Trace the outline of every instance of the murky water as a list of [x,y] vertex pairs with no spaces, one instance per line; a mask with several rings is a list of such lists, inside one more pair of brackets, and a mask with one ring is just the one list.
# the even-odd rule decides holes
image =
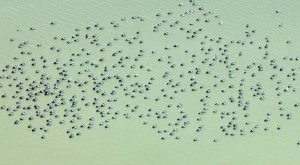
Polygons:
[[0,164],[173,164],[298,164],[300,151],[299,73],[300,33],[299,26],[300,2],[295,0],[283,1],[198,1],[156,0],[102,1],[93,0],[83,1],[22,1],[0,1],[0,55],[1,78],[0,119]]

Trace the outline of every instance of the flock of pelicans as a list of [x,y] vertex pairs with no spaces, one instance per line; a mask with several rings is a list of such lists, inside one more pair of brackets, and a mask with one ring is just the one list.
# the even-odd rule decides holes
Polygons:
[[[14,125],[25,124],[28,130],[40,135],[43,140],[51,127],[64,127],[68,138],[74,138],[81,135],[86,129],[108,129],[115,120],[128,120],[133,119],[154,130],[162,140],[171,139],[179,140],[184,138],[184,132],[190,133],[194,136],[191,140],[196,141],[200,140],[199,135],[206,133],[207,129],[216,128],[215,133],[227,136],[244,136],[252,134],[259,130],[266,131],[270,130],[277,131],[283,128],[280,121],[293,119],[293,113],[297,113],[299,102],[292,102],[289,98],[295,97],[296,90],[297,72],[299,68],[299,57],[279,56],[273,55],[269,49],[272,45],[271,36],[266,36],[262,42],[256,38],[256,29],[248,24],[244,26],[244,36],[236,40],[232,40],[219,36],[218,28],[222,29],[222,23],[219,16],[190,0],[186,3],[179,4],[175,14],[171,11],[155,13],[150,22],[144,16],[134,16],[112,21],[105,25],[97,23],[80,28],[75,28],[71,36],[55,36],[43,44],[33,39],[21,40],[16,36],[10,39],[11,44],[14,44],[20,53],[13,57],[14,62],[3,66],[0,77],[1,113],[5,113],[14,120]],[[32,35],[40,29],[33,27],[27,29],[17,29],[21,32],[26,31]],[[54,29],[59,23],[54,21],[49,24],[49,29]],[[206,123],[215,124],[206,129]],[[281,43],[291,45],[291,40]],[[180,10],[188,5],[189,10]],[[212,142],[217,142],[219,138],[213,138]],[[157,22],[150,27],[151,22]]]

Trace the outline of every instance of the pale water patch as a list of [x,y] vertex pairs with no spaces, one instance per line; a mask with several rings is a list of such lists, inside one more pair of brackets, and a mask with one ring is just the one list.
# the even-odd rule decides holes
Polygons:
[[[0,62],[1,68],[7,64],[14,65],[13,57],[17,56],[20,52],[16,44],[9,41],[12,37],[17,41],[30,40],[31,46],[24,49],[32,52],[34,56],[44,55],[50,62],[57,58],[64,58],[64,53],[79,52],[82,46],[93,52],[99,52],[98,49],[86,43],[79,46],[75,44],[68,46],[60,41],[60,37],[69,37],[75,34],[74,29],[79,28],[83,31],[86,26],[93,26],[96,22],[106,27],[104,32],[94,31],[100,34],[103,41],[113,41],[114,37],[125,33],[134,38],[136,31],[141,31],[141,39],[145,42],[143,46],[138,45],[128,46],[119,40],[113,43],[114,49],[107,48],[107,54],[111,54],[117,49],[124,49],[124,54],[138,54],[139,49],[144,49],[148,52],[154,50],[158,51],[155,55],[147,54],[142,61],[134,63],[138,66],[142,64],[151,67],[152,71],[141,75],[140,82],[147,83],[150,77],[154,75],[163,83],[154,83],[149,92],[149,96],[161,95],[160,88],[168,82],[160,77],[162,71],[171,70],[169,65],[160,66],[156,64],[158,58],[162,56],[166,64],[168,54],[173,56],[172,62],[178,66],[183,62],[189,64],[190,60],[184,57],[201,52],[201,44],[192,40],[186,40],[187,33],[176,30],[170,30],[168,26],[170,22],[179,19],[181,23],[186,25],[192,21],[194,22],[193,28],[202,27],[207,35],[216,39],[220,36],[226,41],[237,40],[254,41],[254,45],[230,45],[230,56],[243,68],[255,61],[258,64],[262,64],[267,68],[269,61],[263,61],[262,57],[265,52],[258,49],[259,45],[266,45],[265,38],[270,38],[269,59],[275,58],[277,63],[287,68],[296,67],[299,71],[299,62],[291,62],[282,59],[286,56],[294,58],[299,57],[300,47],[299,13],[300,2],[296,0],[282,1],[196,1],[199,5],[204,7],[206,12],[212,11],[213,15],[221,15],[217,19],[208,14],[211,24],[205,24],[203,16],[198,24],[195,15],[177,16],[193,7],[187,1],[158,1],[154,0],[144,1],[138,0],[120,1],[97,0],[81,1],[21,1],[13,0],[0,2],[0,51],[1,57]],[[151,118],[146,126],[142,124],[144,120],[135,115],[130,119],[125,119],[121,116],[109,125],[109,129],[99,128],[97,124],[92,130],[81,130],[82,136],[69,139],[65,132],[68,125],[61,126],[57,123],[52,125],[44,140],[39,139],[43,133],[32,133],[27,127],[28,123],[41,124],[39,120],[26,121],[18,125],[12,124],[19,116],[8,117],[6,112],[0,112],[0,145],[1,151],[0,164],[202,164],[298,164],[300,149],[296,144],[300,139],[299,109],[294,109],[293,104],[299,101],[300,92],[283,94],[284,98],[285,111],[293,114],[291,121],[279,116],[277,102],[277,98],[267,98],[272,95],[276,95],[276,81],[269,83],[269,76],[275,72],[269,69],[270,74],[258,74],[255,78],[245,82],[245,86],[249,87],[260,81],[266,94],[265,102],[260,102],[258,98],[253,98],[250,90],[245,92],[245,99],[251,102],[249,118],[244,119],[242,113],[238,120],[242,124],[249,120],[251,124],[245,128],[247,130],[259,123],[259,129],[253,134],[249,133],[245,136],[225,136],[217,126],[222,125],[225,121],[212,113],[214,107],[208,109],[209,113],[202,117],[200,124],[195,122],[198,117],[196,113],[204,107],[197,101],[205,95],[205,90],[194,93],[187,93],[171,101],[160,96],[162,102],[158,103],[153,101],[140,105],[140,112],[153,106],[153,109],[164,109],[170,102],[174,106],[183,102],[185,112],[195,112],[189,114],[191,124],[184,130],[179,131],[182,140],[175,140],[169,136],[164,141],[160,139],[163,134],[158,134],[156,130],[151,128],[150,123],[157,123],[161,130],[168,128],[168,121]],[[176,67],[170,75],[175,82],[180,81],[178,74],[189,70]],[[128,71],[132,74],[140,73],[126,68],[119,68],[112,72],[125,76]],[[228,73],[222,66],[216,66],[212,73],[218,73],[222,77],[226,77]],[[158,33],[152,32],[154,26],[165,18],[171,21],[161,26]],[[132,100],[128,98],[122,98],[113,108],[122,110],[125,103]],[[292,82],[291,78],[287,78],[278,71],[278,75],[282,81],[283,86],[287,86]],[[222,96],[212,92],[211,97],[221,100],[230,97],[234,93],[226,93]],[[211,86],[214,82],[213,78],[197,80],[206,86]],[[198,41],[206,41],[205,49],[218,45],[202,38]],[[273,112],[270,120],[266,125],[263,121],[267,112]],[[206,128],[200,133],[195,133],[195,128],[202,123]],[[62,49],[61,53],[54,52],[48,49],[53,45]],[[67,90],[66,97],[81,93],[80,91]],[[130,104],[135,105],[145,101],[139,96]],[[131,20],[132,16],[143,16],[146,21]],[[112,29],[111,21],[120,23],[118,30]],[[245,30],[255,31],[249,39],[245,37]],[[219,112],[231,110],[231,106],[220,107]],[[86,108],[85,116],[89,117],[95,114]],[[299,78],[292,85],[297,89],[300,85]],[[165,88],[170,97],[173,89],[169,86]],[[169,118],[176,118],[179,113],[169,113]],[[87,60],[85,56],[76,58],[76,62]],[[70,74],[78,72],[79,67],[70,69]],[[238,78],[228,81],[234,84],[240,83]],[[4,102],[0,99],[0,104],[11,105],[13,101]],[[190,85],[189,81],[181,81],[181,86]],[[41,103],[48,103],[50,98],[42,98]],[[238,72],[235,77],[242,78],[245,74]],[[129,23],[123,24],[121,20],[124,16]],[[196,60],[194,66],[202,65],[200,60]],[[42,50],[33,45],[42,43]],[[164,51],[165,46],[171,46],[169,52]],[[103,90],[114,89],[109,84]],[[218,90],[225,88],[225,84],[220,84]],[[178,49],[172,48],[175,43],[179,43]],[[247,75],[251,75],[256,68],[248,71]],[[159,12],[163,15],[158,19],[155,15]],[[163,33],[169,31],[169,37],[164,37]],[[203,72],[211,68],[203,65]],[[282,130],[276,130],[278,124],[282,125]],[[48,72],[53,77],[57,76],[55,72]],[[166,17],[169,11],[173,12],[172,16]],[[268,132],[263,131],[265,127],[271,128]],[[243,52],[243,57],[238,57],[239,52]],[[35,31],[30,31],[29,27],[35,27]],[[184,53],[185,49],[191,50],[188,54]],[[21,58],[25,61],[29,62],[30,58]],[[197,142],[192,142],[195,137],[199,138]],[[55,27],[49,24],[55,20]],[[215,99],[207,101],[212,105]],[[125,65],[133,65],[132,60]],[[35,71],[28,67],[27,72]],[[93,94],[87,97],[92,98],[97,96]],[[1,95],[6,89],[0,89]],[[56,35],[59,40],[52,40]],[[108,57],[108,62],[114,58]],[[182,2],[182,7],[177,6]],[[249,24],[248,30],[245,25]],[[217,138],[217,142],[212,141]],[[290,39],[291,43],[287,44]]]

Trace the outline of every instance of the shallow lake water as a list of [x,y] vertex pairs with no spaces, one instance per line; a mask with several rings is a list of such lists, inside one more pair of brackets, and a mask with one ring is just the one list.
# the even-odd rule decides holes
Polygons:
[[[1,70],[0,89],[0,165],[21,164],[25,165],[46,164],[131,164],[300,164],[300,82],[299,78],[300,60],[300,1],[294,0],[279,1],[273,0],[209,0],[200,1],[178,0],[97,0],[73,1],[50,0],[46,1],[30,0],[0,1],[0,66]],[[76,96],[76,106],[72,107],[72,96]],[[46,83],[55,94],[47,93],[48,89]],[[45,83],[35,87],[41,80]],[[40,95],[34,95],[36,91],[41,91]],[[96,82],[104,83],[97,86]]]

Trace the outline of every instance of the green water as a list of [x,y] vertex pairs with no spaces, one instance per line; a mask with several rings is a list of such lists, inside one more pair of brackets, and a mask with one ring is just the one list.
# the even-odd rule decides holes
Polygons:
[[[285,113],[293,113],[291,121],[279,116],[278,105],[279,98],[275,97],[275,80],[271,84],[268,77],[276,72],[284,87],[290,84],[297,89],[300,85],[299,78],[293,81],[268,67],[270,59],[276,59],[276,63],[288,70],[293,67],[299,70],[299,62],[281,59],[286,56],[295,58],[299,56],[300,48],[299,12],[300,2],[296,0],[280,1],[236,1],[228,0],[196,1],[204,10],[199,13],[180,17],[178,15],[192,9],[198,13],[197,9],[185,0],[182,7],[177,6],[181,1],[166,0],[162,1],[148,0],[110,1],[106,0],[64,1],[12,0],[8,1],[0,1],[0,64],[1,68],[8,64],[14,65],[13,57],[19,56],[17,64],[23,61],[29,63],[32,56],[39,57],[42,55],[50,61],[60,57],[62,63],[68,61],[72,52],[79,52],[83,47],[92,52],[91,56],[74,57],[76,65],[88,59],[92,62],[100,58],[99,48],[84,42],[68,45],[60,40],[61,36],[69,39],[75,32],[78,27],[83,38],[85,27],[98,23],[104,26],[106,30],[92,29],[89,34],[97,34],[103,45],[112,42],[112,46],[107,48],[102,55],[107,56],[103,64],[107,65],[118,62],[110,55],[117,50],[123,50],[122,56],[131,55],[132,60],[138,55],[140,49],[145,49],[145,54],[135,65],[145,65],[144,71],[118,67],[108,74],[112,75],[117,74],[124,76],[128,74],[140,74],[139,82],[146,84],[152,76],[157,77],[150,91],[134,99],[121,97],[118,103],[106,103],[113,106],[113,111],[117,110],[130,113],[131,108],[123,108],[126,103],[140,106],[137,113],[144,113],[150,107],[156,110],[164,110],[169,103],[174,106],[168,113],[170,120],[178,118],[179,110],[175,107],[180,103],[184,104],[183,108],[189,115],[190,124],[187,128],[179,130],[180,141],[168,135],[166,140],[159,139],[166,134],[158,134],[156,130],[168,128],[168,120],[159,120],[155,118],[141,119],[135,113],[128,120],[121,116],[109,124],[109,130],[96,125],[92,130],[81,129],[82,136],[69,139],[65,131],[72,124],[59,125],[57,118],[47,133],[39,132],[33,133],[26,128],[29,123],[39,126],[44,124],[45,120],[24,121],[18,125],[12,124],[19,116],[8,117],[8,112],[0,111],[0,165],[21,164],[173,164],[300,164],[300,149],[297,143],[300,139],[300,111],[292,105],[299,103],[300,91],[283,93]],[[219,115],[212,114],[214,107],[209,108],[209,113],[201,117],[201,122],[196,122],[198,112],[204,108],[199,99],[205,97],[205,90],[194,92],[187,92],[178,96],[173,93],[174,89],[166,84],[168,79],[160,78],[166,70],[172,71],[169,76],[176,84],[179,80],[182,86],[188,86],[191,82],[182,80],[178,77],[181,72],[187,72],[189,68],[180,69],[180,63],[189,63],[193,54],[200,58],[194,62],[193,67],[200,66],[203,71],[210,70],[221,77],[228,77],[228,73],[223,66],[215,66],[213,70],[207,65],[202,65],[203,56],[198,55],[202,48],[217,47],[216,42],[209,42],[210,37],[216,39],[223,36],[222,46],[232,40],[254,41],[253,45],[230,45],[229,55],[242,69],[253,62],[264,65],[264,73],[257,72],[256,68],[249,69],[247,75],[251,75],[252,71],[257,73],[256,77],[245,82],[245,86],[250,87],[260,81],[266,95],[266,101],[251,97],[254,91],[246,90],[244,99],[251,102],[249,118],[238,117],[240,124],[251,121],[250,126],[245,126],[246,131],[259,123],[259,128],[252,134],[247,132],[245,136],[225,136],[218,128],[227,120],[221,120]],[[188,33],[178,30],[181,25],[193,30],[200,28],[205,29],[193,40],[186,40]],[[143,46],[137,43],[130,46],[119,36],[124,33],[131,37],[136,36],[137,31],[141,32],[137,41],[144,40]],[[219,95],[213,92],[208,103],[221,102],[232,95],[237,94],[229,92]],[[270,37],[269,50],[269,60],[262,60],[265,50],[259,50],[258,46],[264,46],[266,37]],[[31,56],[21,56],[17,44],[27,40],[31,43],[22,50],[33,52]],[[236,78],[225,84],[219,84],[218,91],[231,83],[239,85],[243,70],[234,74]],[[33,72],[42,65],[38,61],[35,69],[26,65],[26,75],[32,78],[40,78]],[[212,86],[215,80],[212,76],[197,80],[205,86]],[[88,118],[96,114],[88,108],[79,113],[87,118],[82,119],[87,123]],[[58,77],[56,70],[50,67],[42,71],[53,77]],[[65,90],[65,96],[70,97],[81,92],[70,88]],[[169,96],[176,96],[174,100],[162,97],[160,90],[164,86]],[[0,105],[14,105],[14,100],[0,98]],[[229,105],[217,108],[219,112],[232,110],[237,107]],[[7,87],[9,81],[1,81],[6,87],[0,89],[1,94],[15,87]],[[114,80],[109,80],[101,90],[113,90],[109,83],[115,84]],[[83,69],[67,67],[71,76]],[[202,123],[206,128],[200,133],[195,133],[195,128]],[[181,24],[172,29],[167,25],[179,19]],[[262,122],[268,111],[273,115],[268,123]],[[255,31],[249,39],[245,37],[245,30]],[[71,79],[87,80],[87,73]],[[52,46],[62,49],[60,53],[48,49]],[[152,32],[154,25],[161,24],[157,33]],[[146,20],[131,19],[132,16],[142,16]],[[167,61],[171,61],[177,66],[172,70]],[[162,58],[165,65],[158,65],[157,58]],[[153,131],[150,124],[157,124],[159,128]],[[41,98],[40,103],[47,103],[52,100]],[[119,28],[113,28],[112,21],[119,23]],[[137,81],[133,77],[131,81],[123,83],[129,85]],[[92,99],[97,94],[88,94],[87,100]],[[146,96],[154,96],[146,102],[142,97]],[[212,22],[206,24],[202,21],[207,17]],[[133,61],[125,61],[126,66],[132,65]],[[152,101],[158,96],[162,99],[158,102]],[[169,32],[168,38],[164,36],[163,32]],[[173,44],[179,44],[179,48],[173,48]],[[174,12],[169,17],[166,13],[170,11]],[[202,22],[196,23],[198,15]],[[43,44],[41,48],[35,47],[39,43]],[[141,124],[146,120],[150,123],[147,125]],[[283,126],[281,130],[275,129],[279,125]],[[30,31],[29,27],[35,27],[35,31]],[[164,50],[165,46],[170,46],[170,50]],[[270,131],[264,131],[264,127],[269,127]],[[187,26],[193,20],[194,26]],[[215,50],[207,56],[214,56]],[[238,57],[239,52],[243,53],[243,57]],[[45,133],[46,139],[39,138]],[[156,50],[154,56],[149,52]],[[200,139],[195,143],[192,138]],[[212,12],[205,17],[202,14]],[[208,40],[202,37],[208,34]],[[113,41],[118,35],[119,41]],[[54,20],[56,25],[49,25]],[[190,53],[183,53],[188,48]],[[150,67],[152,72],[145,72]],[[167,18],[168,23],[161,22]],[[154,16],[160,12],[160,17]],[[127,21],[121,21],[124,16]],[[58,40],[52,40],[56,35]],[[285,43],[291,39],[291,44]],[[92,88],[91,83],[86,88]],[[16,41],[10,42],[11,37]],[[202,46],[201,41],[207,42]],[[90,71],[95,69],[89,66]]]

